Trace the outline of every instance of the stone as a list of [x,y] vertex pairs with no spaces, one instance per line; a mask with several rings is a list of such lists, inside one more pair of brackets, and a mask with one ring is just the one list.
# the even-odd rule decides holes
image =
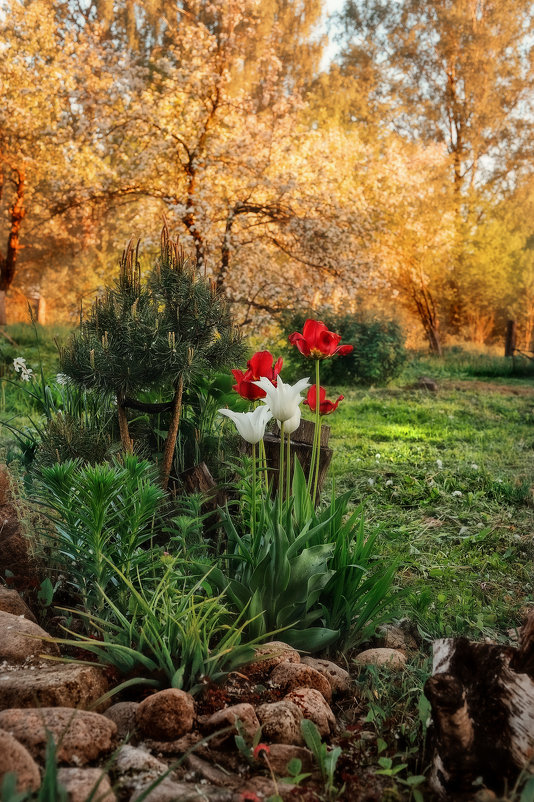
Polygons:
[[323,737],[328,736],[335,726],[336,722],[335,717],[330,707],[320,692],[313,688],[298,688],[289,693],[285,698],[285,701],[293,702],[301,710],[303,718],[308,719],[315,723],[321,736]]
[[37,764],[27,749],[20,743],[8,732],[4,730],[0,730],[0,787],[1,787],[4,775],[10,772],[14,772],[17,776],[17,791],[37,790],[40,786],[41,782],[39,769]]
[[297,759],[301,761],[301,770],[303,773],[312,772],[314,768],[313,756],[310,750],[305,747],[298,746],[290,744],[277,744],[270,744],[268,757],[270,764],[275,774],[279,777],[284,777],[288,776],[288,765],[291,760]]
[[66,789],[68,796],[68,802],[87,802],[87,799],[91,797],[91,793],[94,791],[92,799],[96,802],[116,802],[116,797],[111,787],[109,778],[103,770],[96,768],[83,768],[60,767],[58,770],[58,782]]
[[[214,787],[202,784],[197,787],[193,784],[177,782],[167,777],[143,798],[144,802],[233,802],[234,796],[233,790]],[[134,802],[142,796],[147,786],[143,786],[137,790],[130,798],[130,802]]]
[[406,663],[406,657],[404,653],[396,649],[388,648],[374,648],[363,651],[354,658],[355,665],[360,666],[372,665],[379,666],[384,666],[394,670],[399,670],[403,668]]
[[6,612],[16,616],[23,616],[27,619],[37,624],[37,621],[30,609],[16,590],[0,586],[0,611]]
[[285,695],[296,688],[309,687],[314,688],[322,694],[327,702],[330,702],[332,697],[332,688],[330,683],[326,677],[318,671],[310,666],[302,663],[282,663],[273,670],[270,679],[271,684],[280,688]]
[[0,672],[0,710],[10,708],[49,707],[66,707],[87,708],[104,694],[110,688],[102,670],[93,666],[60,663],[42,667],[24,668],[14,671]]
[[195,747],[195,754],[201,754],[208,750],[206,745],[202,744],[203,737],[198,731],[193,731],[178,739],[170,741],[161,741],[149,738],[144,738],[140,746],[145,748],[156,754],[166,756],[173,756],[182,755],[189,750]]
[[380,643],[381,647],[402,650],[415,650],[418,648],[417,643],[408,631],[397,625],[385,625],[379,628],[378,633],[380,636]]
[[14,615],[8,612],[0,611],[0,659],[15,664],[19,664],[37,660],[41,654],[59,656],[60,652],[57,644],[47,642],[42,638],[49,638],[48,634],[34,622],[20,615]]
[[35,587],[39,585],[39,580],[36,562],[31,553],[30,541],[22,533],[11,487],[11,479],[8,469],[2,465],[0,469],[0,576],[5,578],[7,570],[10,572],[9,583],[14,583],[17,588]]
[[159,760],[145,749],[125,744],[117,751],[112,771],[118,776],[118,786],[121,791],[133,791],[146,786],[168,771],[167,764]]
[[257,715],[262,727],[262,738],[267,742],[301,745],[303,741],[300,729],[300,723],[303,717],[300,708],[292,702],[283,700],[279,702],[267,703],[259,706],[256,711]]
[[246,737],[251,741],[259,729],[260,725],[253,706],[247,703],[242,703],[221,709],[207,718],[203,723],[202,729],[207,733],[211,733],[224,728],[232,727],[232,730],[219,736],[215,736],[210,739],[210,746],[217,747],[238,733],[236,722],[239,719],[243,731]]
[[333,694],[348,694],[351,690],[351,682],[349,672],[329,660],[305,656],[300,662],[313,668],[324,676],[330,684]]
[[416,384],[414,385],[415,389],[422,389],[434,393],[438,393],[438,385],[436,381],[429,377],[425,376],[420,376]]
[[240,789],[240,793],[236,800],[240,802],[247,802],[247,800],[254,800],[254,802],[268,802],[269,799],[276,797],[276,792],[282,800],[291,799],[299,799],[294,794],[296,787],[294,784],[278,783],[276,787],[270,778],[258,775],[249,779]]
[[299,652],[284,642],[272,641],[256,647],[255,652],[255,661],[239,669],[248,675],[254,675],[268,676],[274,668],[282,663],[288,662],[293,663],[300,663],[301,660]]
[[136,713],[139,703],[133,702],[121,702],[111,705],[103,714],[117,725],[117,739],[122,740],[136,730]]
[[149,737],[160,740],[176,740],[191,731],[195,716],[195,710],[194,701],[191,695],[179,689],[170,688],[158,692],[148,697],[140,703],[136,711],[136,722],[140,732]]
[[45,757],[47,731],[51,733],[57,746],[57,762],[79,766],[83,766],[109,751],[112,745],[112,739],[116,732],[116,726],[112,721],[97,713],[58,707],[57,708],[21,709],[8,709],[0,712],[0,727],[14,736],[31,754],[37,760],[43,761]]
[[[210,762],[203,760],[194,754],[190,754],[187,759],[187,764],[190,771],[195,775],[195,779],[199,779],[201,781],[205,781],[214,786],[229,788],[235,788],[242,783],[242,777],[215,766]],[[191,779],[189,772],[186,779]]]

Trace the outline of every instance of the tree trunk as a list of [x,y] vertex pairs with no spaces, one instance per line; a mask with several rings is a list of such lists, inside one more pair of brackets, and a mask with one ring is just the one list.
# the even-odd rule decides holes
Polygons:
[[0,326],[4,326],[7,325],[6,304],[6,290],[0,290]]
[[45,298],[41,294],[37,301],[37,322],[41,325],[46,325],[46,302]]
[[473,643],[464,638],[438,640],[434,642],[433,675],[425,684],[425,693],[432,705],[432,724],[428,734],[433,744],[433,766],[430,779],[432,787],[445,799],[453,799],[462,794],[472,794],[474,781],[481,776],[484,786],[498,794],[502,793],[506,784],[510,788],[531,758],[534,748],[534,614],[530,614],[522,630],[519,648],[488,643]]
[[127,417],[124,405],[124,397],[120,393],[117,397],[117,409],[121,442],[126,453],[131,454],[133,453],[133,441],[130,436]]
[[513,357],[516,349],[517,341],[517,326],[515,320],[508,320],[507,323],[505,345],[505,357]]
[[161,476],[161,483],[163,488],[167,490],[175,449],[181,414],[183,390],[183,376],[180,376],[175,392],[172,404],[171,417],[165,444],[160,476]]
[[427,335],[430,349],[431,353],[437,356],[442,357],[443,352],[439,332],[437,326],[430,325],[427,330]]

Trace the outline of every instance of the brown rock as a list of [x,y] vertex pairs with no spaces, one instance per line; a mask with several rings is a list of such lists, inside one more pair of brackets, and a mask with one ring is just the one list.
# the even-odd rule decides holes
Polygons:
[[175,740],[186,734],[192,729],[195,715],[194,701],[191,695],[178,689],[170,688],[152,695],[141,702],[136,712],[136,721],[140,732],[149,737],[161,740]]
[[10,708],[49,707],[69,707],[86,708],[99,698],[108,690],[109,684],[101,670],[96,667],[72,664],[55,664],[44,667],[25,668],[0,673],[0,710]]
[[310,750],[304,747],[287,744],[277,744],[270,744],[269,751],[269,762],[275,774],[280,777],[284,777],[288,776],[288,765],[291,760],[297,759],[301,761],[301,772],[312,772],[314,768],[313,756]]
[[379,629],[380,641],[381,647],[386,648],[402,650],[412,650],[417,649],[417,643],[411,635],[399,626],[393,625],[384,625]]
[[0,611],[6,612],[18,616],[23,616],[27,619],[37,624],[37,620],[27,605],[17,591],[13,589],[9,589],[0,585]]
[[4,730],[0,730],[0,787],[2,784],[3,778],[6,773],[13,772],[17,775],[17,791],[37,790],[41,783],[39,769],[36,763],[26,748],[15,739],[11,734]]
[[302,659],[302,663],[313,668],[323,675],[327,679],[330,684],[333,694],[345,694],[351,692],[351,684],[349,672],[332,662],[324,659],[314,658],[307,656]]
[[[201,759],[193,753],[187,757],[187,764],[190,770],[195,775],[195,779],[202,781],[206,781],[214,786],[229,788],[235,788],[242,783],[242,777],[217,767],[210,762]],[[188,779],[192,778],[188,774]]]
[[322,694],[327,702],[330,702],[332,697],[332,688],[330,683],[326,677],[318,671],[310,666],[302,663],[297,664],[293,663],[283,663],[274,669],[271,675],[270,680],[273,685],[280,687],[285,694],[297,688],[308,687],[314,688]]
[[298,688],[289,693],[285,698],[286,701],[290,701],[297,705],[301,711],[303,717],[308,719],[315,723],[322,737],[329,735],[331,731],[335,726],[335,717],[330,707],[320,692],[313,688]]
[[263,704],[257,708],[256,712],[262,727],[262,736],[267,742],[302,745],[303,741],[300,729],[300,723],[303,717],[300,708],[292,702],[283,700],[279,702]]
[[135,702],[120,702],[114,704],[105,711],[104,715],[116,724],[117,728],[117,738],[122,740],[129,734],[133,733],[136,729],[136,712],[139,704]]
[[296,663],[300,663],[300,654],[292,647],[285,643],[277,641],[273,641],[258,646],[255,650],[256,659],[247,666],[243,667],[241,670],[248,674],[260,674],[267,677],[275,667],[285,662]]
[[403,652],[396,649],[388,648],[375,648],[363,651],[355,657],[354,662],[357,666],[375,665],[376,666],[385,666],[393,670],[399,670],[403,668],[406,662],[406,657]]
[[164,756],[173,756],[182,755],[193,747],[195,747],[195,754],[202,754],[207,751],[207,746],[201,743],[204,738],[198,731],[193,731],[178,739],[170,741],[164,741],[147,738],[144,738],[140,746],[150,750],[152,753]]
[[211,733],[219,729],[233,727],[232,731],[216,736],[210,739],[210,745],[215,747],[219,746],[237,733],[236,721],[239,719],[243,731],[246,737],[251,741],[259,729],[260,725],[253,706],[250,704],[242,703],[221,709],[209,717],[203,724],[203,728],[206,732]]
[[58,782],[66,789],[68,796],[68,802],[87,802],[89,796],[97,802],[116,802],[116,797],[111,787],[109,778],[105,772],[97,768],[67,768],[63,767],[58,769]]
[[42,638],[49,638],[48,634],[34,622],[23,617],[6,612],[0,610],[0,660],[5,660],[10,663],[17,664],[34,661],[42,654],[59,656],[60,652],[57,644],[45,642]]
[[251,778],[240,788],[240,794],[237,798],[241,802],[243,795],[247,792],[252,793],[265,802],[275,796],[277,791],[281,799],[296,799],[294,792],[296,786],[292,784],[282,783],[278,783],[278,787],[275,786],[272,780],[267,777],[258,775]]
[[96,759],[103,753],[109,751],[117,728],[114,723],[100,714],[84,711],[58,707],[57,708],[23,709],[11,709],[0,711],[0,728],[10,733],[22,744],[26,747],[36,760],[44,760],[46,747],[47,731],[51,733],[58,748],[57,755],[58,762],[82,766]]

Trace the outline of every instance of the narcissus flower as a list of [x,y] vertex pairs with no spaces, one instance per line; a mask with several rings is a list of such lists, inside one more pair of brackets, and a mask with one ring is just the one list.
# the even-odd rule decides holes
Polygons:
[[315,359],[322,359],[330,357],[337,354],[345,355],[353,351],[353,345],[338,345],[341,339],[341,335],[331,332],[324,323],[319,321],[308,319],[304,324],[302,333],[295,332],[289,336],[289,342],[297,347],[300,352],[305,356]]
[[228,409],[219,409],[219,413],[226,416],[232,420],[242,438],[251,444],[256,444],[263,438],[266,425],[273,416],[269,408],[265,406],[261,406],[250,412],[244,413],[235,412]]
[[[326,415],[330,414],[337,409],[339,403],[345,398],[341,394],[335,401],[327,400],[326,397],[326,390],[321,385],[320,389],[319,400],[319,415]],[[308,390],[307,397],[303,402],[303,404],[308,405],[312,412],[316,412],[317,402],[316,385],[312,385]]]
[[255,382],[263,377],[267,378],[275,385],[283,364],[283,359],[280,357],[275,363],[273,355],[268,351],[259,351],[253,355],[247,363],[247,370],[244,372],[238,369],[235,369],[231,371],[237,383],[232,387],[236,391],[244,398],[254,401],[265,397],[265,391],[256,386]]
[[254,383],[259,387],[265,391],[266,397],[263,402],[271,411],[273,417],[279,421],[284,423],[294,417],[297,412],[299,405],[303,399],[300,394],[305,388],[309,386],[309,379],[305,378],[300,380],[294,385],[285,384],[280,376],[278,378],[276,387],[265,377]]

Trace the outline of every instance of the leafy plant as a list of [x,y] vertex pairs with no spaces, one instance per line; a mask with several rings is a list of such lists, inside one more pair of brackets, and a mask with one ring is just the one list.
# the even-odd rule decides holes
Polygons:
[[54,557],[72,585],[81,596],[87,609],[104,610],[103,592],[123,608],[127,606],[128,591],[117,579],[116,568],[127,577],[146,575],[151,570],[152,560],[150,547],[154,536],[154,520],[165,498],[165,493],[156,482],[155,468],[147,461],[133,456],[126,456],[123,461],[115,459],[112,464],[94,465],[82,465],[79,460],[71,460],[41,469],[39,482],[35,490],[35,498],[45,510],[54,527],[52,538]]
[[342,752],[341,747],[329,748],[326,744],[322,742],[317,726],[311,721],[307,719],[303,719],[300,726],[303,739],[315,758],[323,780],[328,799],[335,799],[343,793],[344,788],[337,788],[335,784],[335,774],[337,763]]
[[[254,657],[254,645],[260,638],[243,642],[243,632],[249,623],[243,616],[234,617],[224,605],[224,595],[213,596],[207,575],[187,590],[187,579],[181,576],[177,570],[176,561],[170,558],[164,575],[155,586],[150,583],[146,589],[140,581],[137,587],[118,569],[111,566],[129,599],[128,605],[121,610],[101,589],[102,598],[113,614],[114,621],[71,610],[84,618],[90,628],[98,633],[99,640],[83,636],[73,639],[58,639],[57,642],[82,648],[97,655],[103,662],[115,666],[123,675],[144,670],[147,676],[127,681],[125,685],[138,684],[182,688],[194,694],[201,690],[207,680],[215,681]],[[123,686],[118,686],[112,693],[118,692]]]

